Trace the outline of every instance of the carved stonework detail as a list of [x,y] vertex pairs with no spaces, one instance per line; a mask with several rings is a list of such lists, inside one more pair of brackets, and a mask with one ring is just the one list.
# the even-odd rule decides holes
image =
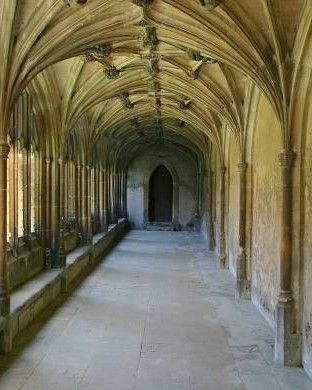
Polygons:
[[199,0],[199,1],[201,5],[206,7],[209,10],[211,10],[215,8],[220,5],[223,1],[224,0]]
[[86,4],[88,0],[63,0],[66,6],[67,5],[69,7],[70,7],[74,4],[73,3],[79,4],[77,5],[82,5]]
[[187,53],[189,57],[192,61],[201,61],[205,58],[204,57],[199,51],[192,49],[187,49]]
[[111,65],[104,69],[104,73],[107,79],[115,79],[119,76],[120,72],[115,66]]
[[143,8],[147,8],[149,6],[153,3],[153,0],[133,0],[133,2],[134,4]]
[[159,72],[158,60],[156,59],[151,59],[153,60],[149,60],[146,66],[146,71],[152,76],[156,76]]
[[179,102],[178,106],[180,109],[185,110],[189,108],[191,104],[191,99],[185,97]]
[[125,109],[129,109],[133,108],[134,104],[130,101],[129,97],[129,93],[127,92],[122,92],[119,96],[119,97],[121,101],[122,107]]
[[138,118],[135,118],[131,119],[131,124],[134,128],[138,128],[139,126],[139,120]]
[[8,157],[8,156],[10,149],[9,145],[5,143],[0,143],[0,158],[3,159],[7,159]]
[[144,48],[150,47],[154,47],[158,42],[156,27],[152,26],[146,26],[145,28],[145,32],[141,35],[140,39]]
[[294,161],[296,157],[296,154],[291,150],[286,150],[279,154],[279,158],[280,166],[283,168],[288,168],[292,167]]

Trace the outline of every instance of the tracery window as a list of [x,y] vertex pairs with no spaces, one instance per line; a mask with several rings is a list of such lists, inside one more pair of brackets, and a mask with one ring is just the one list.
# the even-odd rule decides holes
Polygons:
[[32,233],[38,232],[39,204],[39,189],[40,185],[39,164],[39,157],[36,151],[36,136],[35,125],[33,119],[31,101],[28,94],[25,91],[19,98],[13,111],[9,133],[9,139],[10,149],[8,161],[8,230],[8,236],[7,237],[11,247],[17,249],[19,245],[28,242],[31,238]]

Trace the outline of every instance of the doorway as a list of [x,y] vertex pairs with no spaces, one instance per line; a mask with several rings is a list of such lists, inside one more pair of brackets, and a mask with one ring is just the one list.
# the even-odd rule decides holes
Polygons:
[[172,222],[173,200],[173,180],[171,174],[165,166],[161,165],[155,169],[150,178],[149,187],[149,222]]

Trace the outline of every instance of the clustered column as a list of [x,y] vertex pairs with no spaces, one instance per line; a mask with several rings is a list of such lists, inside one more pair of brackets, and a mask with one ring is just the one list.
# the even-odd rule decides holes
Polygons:
[[250,298],[250,289],[249,282],[247,279],[247,268],[246,245],[246,197],[247,191],[246,184],[247,162],[242,161],[238,164],[239,174],[239,238],[239,251],[237,259],[237,268],[236,272],[237,276],[237,282],[236,293],[237,297],[246,299]]
[[219,248],[219,266],[222,268],[226,268],[227,264],[226,265],[227,260],[226,253],[225,229],[225,179],[226,167],[222,166],[220,169],[220,227]]
[[287,365],[298,365],[300,361],[300,355],[298,337],[295,331],[295,326],[294,305],[292,287],[292,169],[295,156],[293,150],[284,150],[279,156],[281,171],[282,195],[281,226],[280,257],[280,277],[278,301],[276,311],[276,327],[275,350],[275,357],[278,362]]

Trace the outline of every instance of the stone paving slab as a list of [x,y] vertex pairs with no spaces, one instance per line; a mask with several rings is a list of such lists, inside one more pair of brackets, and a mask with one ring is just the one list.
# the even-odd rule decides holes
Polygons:
[[172,232],[143,232],[133,231],[120,243],[52,316],[37,320],[34,327],[21,338],[14,353],[0,358],[0,390],[69,390],[157,390],[312,390],[312,382],[301,368],[286,368],[275,365],[273,358],[273,331],[251,302],[235,300],[235,282],[229,271],[218,269],[215,254],[208,252],[203,238],[198,233]]

